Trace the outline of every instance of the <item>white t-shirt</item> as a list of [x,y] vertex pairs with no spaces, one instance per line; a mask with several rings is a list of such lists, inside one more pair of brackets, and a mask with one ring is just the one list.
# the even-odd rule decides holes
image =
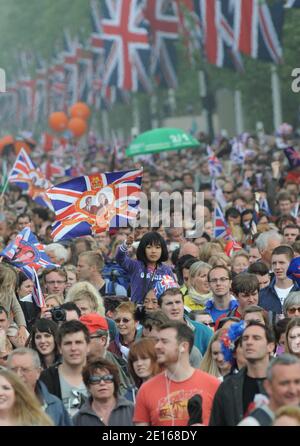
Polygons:
[[282,288],[274,287],[277,294],[280,300],[282,306],[287,296],[292,289],[294,285],[291,286],[291,287],[283,289]]

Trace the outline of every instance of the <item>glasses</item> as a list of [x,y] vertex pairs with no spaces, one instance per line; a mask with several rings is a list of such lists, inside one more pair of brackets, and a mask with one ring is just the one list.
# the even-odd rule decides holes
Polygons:
[[224,189],[223,193],[226,194],[231,194],[234,192],[232,191],[225,191]]
[[130,322],[132,320],[125,318],[116,318],[115,321],[115,323],[119,324],[120,323],[124,323],[126,324]]
[[67,280],[62,281],[64,280],[58,280],[56,281],[46,281],[46,284],[54,285],[55,284],[61,285],[67,282],[65,281]]
[[104,376],[96,375],[90,376],[89,381],[90,384],[98,384],[102,382],[100,381],[107,382],[113,382],[114,380],[113,375],[109,374],[107,375],[102,375]]
[[222,277],[218,279],[213,279],[209,280],[209,283],[213,284],[217,284],[218,282],[223,283],[224,283],[229,280],[231,280],[227,277],[228,278],[224,277]]
[[295,314],[296,312],[300,313],[300,307],[295,308],[293,307],[288,309],[287,308],[287,312],[291,314]]
[[19,370],[21,373],[22,374],[27,374],[33,371],[34,369],[35,368],[30,368],[18,367],[15,367],[11,368],[12,371],[16,373],[18,373]]

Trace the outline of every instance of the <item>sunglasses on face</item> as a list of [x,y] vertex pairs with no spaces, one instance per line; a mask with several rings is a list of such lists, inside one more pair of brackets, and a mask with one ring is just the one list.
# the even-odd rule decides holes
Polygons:
[[125,323],[125,324],[130,322],[132,320],[125,318],[116,318],[115,321],[117,324],[121,323]]
[[98,375],[94,375],[89,378],[89,383],[92,384],[99,384],[101,381],[106,382],[113,382],[113,375],[109,374],[108,375],[104,375],[102,376]]
[[296,307],[298,308],[290,308],[286,311],[291,314],[295,314],[296,312],[300,313],[300,307]]

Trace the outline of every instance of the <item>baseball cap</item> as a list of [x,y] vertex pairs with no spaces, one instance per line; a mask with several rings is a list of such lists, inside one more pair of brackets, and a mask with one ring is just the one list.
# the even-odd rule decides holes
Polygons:
[[106,331],[108,331],[108,324],[106,318],[99,315],[100,314],[94,313],[90,313],[80,317],[80,321],[88,328],[90,334],[91,334],[99,330]]

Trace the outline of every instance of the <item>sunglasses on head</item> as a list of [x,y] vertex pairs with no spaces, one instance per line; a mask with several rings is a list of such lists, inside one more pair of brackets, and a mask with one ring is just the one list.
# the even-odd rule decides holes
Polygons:
[[90,376],[89,381],[90,384],[99,384],[101,381],[106,382],[113,382],[113,375],[109,374],[101,376],[100,375],[96,375]]
[[130,322],[130,319],[124,318],[116,318],[115,321],[117,324],[122,323],[120,322],[126,323]]

